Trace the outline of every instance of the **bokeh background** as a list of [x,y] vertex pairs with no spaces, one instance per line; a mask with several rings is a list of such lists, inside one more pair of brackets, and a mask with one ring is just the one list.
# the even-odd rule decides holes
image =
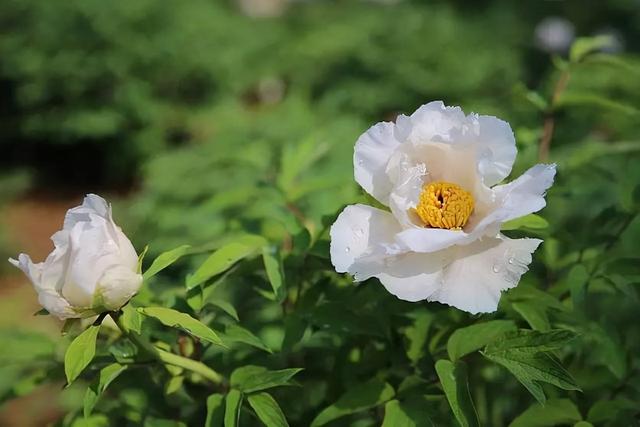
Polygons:
[[[549,157],[560,165],[558,183],[550,193],[545,217],[550,224],[543,256],[550,276],[563,269],[563,259],[592,248],[621,252],[626,258],[638,257],[640,226],[637,220],[640,137],[640,2],[636,0],[578,1],[446,0],[236,0],[111,0],[2,0],[0,10],[0,259],[25,251],[41,261],[52,247],[48,237],[61,226],[65,210],[79,203],[86,192],[97,192],[113,201],[117,220],[140,251],[149,242],[151,256],[184,243],[202,246],[243,228],[277,238],[295,229],[302,214],[312,227],[361,195],[352,180],[351,156],[356,137],[376,121],[393,119],[400,112],[408,113],[431,99],[509,120],[515,132],[520,153],[514,174],[536,163],[545,122],[555,125]],[[41,387],[17,368],[0,365],[0,426],[41,426],[78,405],[78,394],[55,386]],[[50,319],[31,315],[38,309],[35,294],[19,271],[0,262],[0,331],[18,328],[58,339],[59,325]],[[624,375],[637,375],[627,344],[640,336],[637,320],[612,319],[611,306],[628,315],[639,298],[635,286],[627,285],[593,315],[603,329],[615,331],[615,351],[622,352]],[[604,36],[609,41],[564,77],[563,64],[576,37]],[[567,85],[549,107],[563,77]],[[597,246],[614,235],[616,245]]]

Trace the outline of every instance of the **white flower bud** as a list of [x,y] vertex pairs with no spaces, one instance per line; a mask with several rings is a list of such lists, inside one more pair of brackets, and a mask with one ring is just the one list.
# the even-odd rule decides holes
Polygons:
[[142,283],[142,277],[138,272],[138,256],[130,241],[113,221],[110,206],[105,200],[94,194],[86,196],[82,205],[69,210],[65,217],[63,229],[52,236],[55,248],[43,263],[33,263],[28,255],[20,253],[18,260],[10,259],[11,263],[22,270],[28,276],[37,292],[40,304],[53,315],[61,319],[86,317],[105,311],[116,310],[123,306],[138,290]]

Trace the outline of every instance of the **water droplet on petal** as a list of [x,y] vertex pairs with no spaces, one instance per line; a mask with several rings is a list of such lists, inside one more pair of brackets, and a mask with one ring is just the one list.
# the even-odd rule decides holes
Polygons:
[[349,248],[351,247],[346,247],[345,249],[345,253],[349,253],[351,249]]
[[502,267],[497,263],[495,263],[492,268],[492,271],[495,273],[499,273],[501,271]]
[[515,260],[515,258],[514,257],[510,257],[508,260],[509,265],[510,264],[514,264]]

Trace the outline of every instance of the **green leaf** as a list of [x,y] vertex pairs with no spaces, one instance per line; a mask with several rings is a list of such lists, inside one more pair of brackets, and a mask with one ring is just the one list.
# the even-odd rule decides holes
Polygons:
[[130,304],[128,304],[122,308],[122,312],[121,321],[125,326],[127,330],[130,330],[140,334],[142,329],[142,315]]
[[225,300],[220,298],[208,298],[208,302],[214,306],[218,307],[226,313],[237,321],[239,321],[239,317],[237,312],[235,308],[232,304]]
[[263,393],[251,394],[247,396],[249,403],[254,410],[259,419],[268,427],[288,427],[289,425],[280,407],[273,397],[267,393],[261,392]]
[[485,352],[498,352],[506,350],[518,350],[527,353],[544,352],[557,350],[576,337],[575,333],[571,331],[558,329],[544,332],[520,329],[520,330],[506,333],[502,338],[487,346]]
[[96,343],[100,325],[92,325],[75,338],[68,347],[64,359],[64,367],[67,380],[67,384],[71,384],[75,380],[91,361],[95,355]]
[[90,386],[86,390],[83,403],[83,408],[84,418],[89,417],[99,399],[102,394],[112,381],[116,379],[127,367],[117,363],[113,363],[100,370],[98,375]]
[[248,330],[238,325],[234,324],[226,325],[224,336],[223,334],[223,340],[227,342],[238,342],[246,344],[257,348],[265,351],[269,353],[274,353],[269,347],[267,347],[261,339]]
[[224,395],[217,393],[209,395],[206,402],[207,408],[207,415],[205,423],[205,427],[218,427],[222,425],[224,421],[224,413],[225,413],[223,405],[224,399]]
[[406,401],[392,400],[386,403],[385,408],[385,413],[382,427],[434,427],[434,423],[430,420],[427,408],[427,403],[425,399],[421,398]]
[[34,313],[33,316],[39,316],[48,315],[50,314],[47,309],[42,308]]
[[568,399],[549,399],[544,406],[538,403],[532,405],[509,424],[509,427],[551,427],[559,425],[572,424],[581,421],[582,418],[575,404]]
[[454,361],[466,355],[482,348],[504,334],[509,331],[515,331],[517,328],[514,322],[510,320],[494,320],[485,322],[458,329],[452,334],[447,343],[447,351],[450,359]]
[[145,247],[139,256],[138,255],[137,270],[137,271],[139,275],[142,271],[142,267],[143,261],[147,252],[149,248],[149,247],[147,244]]
[[286,291],[284,277],[284,271],[280,253],[276,247],[270,246],[265,246],[262,250],[263,260],[268,279],[272,287],[275,298],[279,303],[282,303],[286,297]]
[[601,36],[587,37],[581,37],[576,39],[570,49],[569,58],[571,62],[579,62],[592,52],[600,50],[609,46],[613,42],[611,36],[605,35],[599,35]]
[[455,363],[447,360],[440,360],[436,362],[435,368],[450,406],[455,417],[459,424],[463,427],[480,426],[478,418],[469,390],[466,366],[463,362],[459,361]]
[[547,332],[521,330],[513,333],[507,333],[505,337],[487,346],[482,353],[485,357],[507,368],[529,391],[540,403],[544,403],[546,398],[540,383],[545,382],[566,390],[580,390],[575,381],[554,356],[549,352],[559,348],[576,336],[572,332],[563,330],[554,330]]
[[551,328],[550,323],[547,313],[547,307],[543,304],[538,303],[534,301],[520,301],[512,303],[513,309],[519,313],[531,327],[532,329],[540,331],[547,331]]
[[596,425],[603,425],[608,421],[612,420],[621,413],[625,411],[628,411],[633,414],[637,409],[637,402],[635,402],[626,398],[619,398],[611,400],[601,400],[597,402],[589,409],[587,417],[588,421]]
[[220,248],[206,259],[202,265],[196,270],[194,274],[188,277],[186,284],[187,288],[191,289],[219,274],[224,272],[240,260],[253,254],[266,243],[265,239],[259,236],[248,235],[238,239]]
[[243,398],[243,394],[237,390],[233,389],[229,391],[226,397],[225,402],[224,427],[237,427],[239,423],[240,415],[240,411]]
[[165,325],[174,328],[179,328],[205,341],[224,347],[226,346],[215,332],[203,323],[187,314],[171,309],[163,307],[146,307],[142,308],[137,308],[139,312],[147,316],[155,318]]
[[405,329],[404,333],[407,338],[408,344],[406,352],[409,359],[415,364],[424,356],[426,343],[429,337],[428,332],[433,320],[433,314],[428,311],[420,311],[414,314],[414,323]]
[[382,404],[393,398],[395,393],[393,387],[385,382],[375,378],[365,383],[354,386],[344,394],[333,404],[321,411],[311,423],[311,427],[316,427],[321,426],[341,417],[366,410]]
[[190,245],[183,245],[174,249],[164,252],[157,257],[156,258],[148,269],[144,272],[143,276],[144,280],[147,280],[169,266],[174,263],[188,252],[191,247]]
[[544,229],[548,228],[549,224],[545,219],[540,216],[536,214],[528,214],[528,215],[505,222],[501,227],[502,231],[516,230],[522,228],[535,230]]
[[230,378],[231,386],[243,392],[248,393],[264,390],[275,387],[282,386],[291,385],[290,379],[303,369],[299,368],[293,368],[271,371],[261,366],[247,365],[234,370]]

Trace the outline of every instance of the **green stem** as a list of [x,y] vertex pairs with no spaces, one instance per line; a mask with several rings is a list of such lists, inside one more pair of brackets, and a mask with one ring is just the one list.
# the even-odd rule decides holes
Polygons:
[[198,374],[215,384],[222,384],[224,381],[224,377],[201,362],[181,356],[172,353],[158,348],[153,345],[138,334],[129,330],[122,321],[122,317],[117,313],[109,313],[116,324],[125,336],[126,336],[143,352],[152,358],[157,360],[165,364],[182,368]]

